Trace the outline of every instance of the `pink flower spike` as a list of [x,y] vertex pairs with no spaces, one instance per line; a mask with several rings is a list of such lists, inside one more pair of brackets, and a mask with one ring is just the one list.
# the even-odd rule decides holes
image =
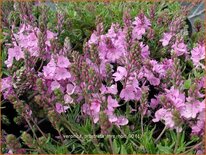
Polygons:
[[61,68],[68,68],[71,63],[69,62],[68,58],[67,58],[63,56],[58,56],[57,61],[57,66]]
[[127,72],[125,68],[120,66],[117,68],[117,73],[116,71],[113,75],[114,78],[115,76],[115,81],[120,81],[121,80],[127,76]]

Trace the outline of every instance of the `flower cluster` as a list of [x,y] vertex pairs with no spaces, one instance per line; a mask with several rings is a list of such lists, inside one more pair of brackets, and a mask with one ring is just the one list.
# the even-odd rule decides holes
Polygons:
[[[19,29],[18,33],[13,35],[13,38],[12,47],[8,49],[8,58],[5,62],[5,65],[6,63],[7,67],[11,67],[13,63],[13,60],[19,61],[21,59],[25,59],[27,53],[28,56],[28,54],[32,57],[39,57],[40,55],[38,44],[38,36],[40,32],[40,31],[37,27],[33,28],[33,27],[27,24],[22,24],[20,29]],[[44,56],[50,56],[50,46],[51,48],[50,40],[55,38],[56,35],[50,31],[47,31],[46,38],[47,36],[47,39],[45,43],[46,45],[45,53]]]
[[[167,128],[174,129],[180,132],[185,124],[192,128],[192,134],[203,134],[204,128],[204,111],[205,107],[204,102],[204,95],[202,94],[203,84],[203,77],[193,77],[194,84],[188,89],[184,89],[184,77],[180,65],[181,57],[186,58],[194,64],[194,71],[200,70],[203,66],[202,61],[205,56],[205,46],[199,42],[193,49],[189,49],[180,33],[174,32],[172,28],[167,32],[162,33],[162,37],[159,41],[162,48],[167,50],[169,57],[162,57],[160,61],[152,57],[147,37],[153,26],[147,16],[141,13],[132,21],[130,17],[125,17],[123,28],[118,24],[113,24],[106,34],[103,34],[103,24],[99,24],[96,31],[93,32],[89,40],[84,44],[83,54],[78,54],[74,51],[68,52],[64,46],[59,51],[52,48],[51,39],[58,39],[55,34],[47,30],[44,53],[41,52],[38,45],[39,39],[38,35],[40,31],[37,27],[24,24],[20,27],[18,33],[14,34],[12,46],[8,50],[8,59],[4,62],[8,67],[12,67],[14,59],[19,62],[22,59],[27,59],[40,58],[44,61],[42,69],[35,72],[31,69],[26,71],[35,74],[37,86],[33,86],[30,90],[39,94],[34,98],[48,113],[52,111],[60,115],[64,114],[72,105],[79,104],[81,105],[82,116],[86,117],[89,116],[95,124],[99,123],[102,126],[109,126],[114,125],[119,127],[127,125],[129,121],[124,110],[125,105],[129,105],[134,108],[130,112],[139,112],[143,116],[148,116],[153,117],[152,121],[157,122],[162,121]],[[9,96],[15,95],[14,81],[14,77],[10,76],[2,79],[2,86],[1,90],[5,98],[9,99]],[[154,95],[153,90],[159,92]],[[107,121],[106,125],[101,123]]]

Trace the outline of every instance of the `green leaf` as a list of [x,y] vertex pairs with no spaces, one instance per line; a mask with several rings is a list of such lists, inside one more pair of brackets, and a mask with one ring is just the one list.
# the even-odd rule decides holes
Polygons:
[[116,139],[114,139],[113,142],[113,149],[115,154],[118,154],[120,150],[120,148]]
[[189,89],[191,85],[191,79],[189,79],[184,82],[184,87],[185,89]]
[[158,151],[161,153],[168,154],[172,154],[172,150],[169,146],[165,146],[157,145]]
[[127,154],[127,152],[124,146],[125,145],[121,145],[121,150],[120,154]]

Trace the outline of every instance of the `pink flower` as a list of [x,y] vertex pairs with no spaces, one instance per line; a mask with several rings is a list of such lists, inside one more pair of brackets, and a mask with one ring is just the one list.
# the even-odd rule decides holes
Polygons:
[[113,123],[117,121],[118,120],[117,117],[117,115],[116,117],[113,113],[113,115],[108,115],[109,121],[109,122]]
[[182,40],[181,42],[180,42],[176,40],[175,44],[171,47],[173,48],[175,54],[177,54],[177,56],[180,56],[184,54],[187,54],[187,47]]
[[169,90],[166,89],[166,94],[167,92],[166,96],[171,102],[172,100],[172,104],[178,109],[180,109],[184,107],[185,105],[185,95],[180,93],[180,92],[179,90],[174,88],[175,87],[171,87],[171,89]]
[[121,94],[120,92],[120,96],[121,98],[126,100],[127,101],[136,99],[135,98],[135,88],[132,86],[127,86],[126,88],[122,89]]
[[144,45],[143,42],[140,42],[141,54],[142,57],[145,58],[149,58],[150,53],[149,48],[149,46],[148,45]]
[[24,53],[19,46],[15,46],[14,48],[9,48],[8,51],[8,58],[5,62],[5,65],[6,63],[7,67],[11,67],[13,63],[13,59],[15,58],[18,62],[22,57],[24,60]]
[[73,100],[70,95],[66,94],[65,96],[64,94],[64,99],[65,103],[72,103],[73,101]]
[[147,78],[151,85],[156,86],[158,86],[160,83],[160,79],[155,77],[156,76],[150,75],[152,76],[148,76]]
[[51,84],[51,89],[52,91],[56,89],[60,88],[60,84],[56,81],[53,81]]
[[99,38],[99,35],[98,37],[95,31],[94,34],[93,32],[88,42],[89,45],[95,44],[95,46],[98,42]]
[[162,120],[163,122],[164,120],[165,125],[169,128],[173,129],[175,127],[175,123],[173,119],[173,115],[172,115],[171,111],[170,111],[166,109],[162,108],[158,110],[157,110],[155,114],[155,119],[154,117],[153,122],[158,122]]
[[[37,35],[39,34],[40,30],[36,27],[35,27],[28,25],[24,24],[19,27],[21,27],[18,33],[14,35],[18,42],[20,47],[28,50],[31,56],[39,57],[38,39]],[[51,46],[50,41],[52,38],[56,38],[56,34],[48,30],[47,31],[47,36],[45,44],[48,46],[45,49],[47,53],[50,46]]]
[[67,69],[63,68],[57,67],[55,71],[55,79],[58,80],[65,80],[71,77],[71,75],[69,71]]
[[68,83],[66,87],[67,89],[66,90],[67,94],[71,95],[72,94],[74,93],[76,86],[74,86],[74,85],[69,83],[69,85]]
[[203,155],[204,154],[204,150],[197,150],[196,155]]
[[204,134],[205,122],[206,121],[199,120],[196,122],[197,123],[193,125],[192,128],[192,134],[199,135],[203,135]]
[[122,89],[121,94],[120,92],[120,97],[126,101],[133,100],[139,100],[141,96],[141,91],[140,90],[135,88],[135,87],[131,85],[127,85],[126,88]]
[[112,85],[109,87],[105,87],[103,84],[100,90],[102,94],[111,94],[116,95],[118,91],[117,89],[117,85],[115,84],[116,85]]
[[153,122],[159,122],[163,117],[163,115],[164,117],[167,112],[167,110],[163,108],[160,109],[155,112],[155,119],[154,117]]
[[159,102],[159,100],[157,99],[153,99],[155,98],[151,99],[150,103],[150,107],[153,109],[154,109],[158,106]]
[[85,103],[85,104],[82,105],[82,109],[83,113],[87,114],[88,115],[92,114],[91,113],[90,109],[90,105]]
[[100,111],[100,106],[101,108],[100,101],[99,100],[95,100],[93,101],[92,102],[90,108],[90,109],[93,114],[101,112]]
[[194,48],[193,49],[191,52],[191,58],[194,64],[194,65],[198,67],[198,66],[202,66],[203,68],[203,66],[200,62],[201,59],[202,61],[205,57],[205,46],[204,45],[196,44],[198,45]]
[[122,30],[121,29],[119,24],[115,24],[113,22],[109,30],[108,29],[108,34],[107,32],[106,36],[113,39],[118,38],[121,33]]
[[47,40],[52,40],[50,39],[56,38],[57,34],[52,32],[48,30],[47,31]]
[[110,87],[107,87],[107,93],[109,93],[115,95],[116,95],[118,91],[117,88],[117,84],[113,84],[115,85],[111,85]]
[[108,106],[108,110],[113,111],[114,109],[115,108],[119,106],[120,106],[117,101],[118,100],[114,99],[109,95],[107,100],[108,104],[107,108]]
[[163,36],[163,38],[159,41],[163,43],[162,44],[164,47],[168,45],[170,40],[171,40],[172,36],[172,33],[164,33]]
[[65,114],[66,110],[70,107],[68,106],[64,106],[60,103],[57,103],[56,106],[56,110],[59,114],[64,112]]
[[143,35],[145,34],[147,29],[151,26],[151,24],[148,18],[142,14],[140,15],[136,17],[135,16],[135,21],[133,23],[134,27],[133,30],[132,34],[133,32],[133,37],[134,39],[138,39],[138,40],[142,38],[142,34]]
[[161,64],[157,63],[153,65],[153,71],[154,71],[160,75],[160,77],[165,77],[166,75],[167,69],[164,68],[164,64]]
[[8,153],[6,154],[14,154],[12,150],[13,149],[9,149]]
[[185,105],[185,106],[181,111],[181,116],[182,116],[188,119],[192,118],[196,118],[197,115],[199,111],[198,107],[195,106],[195,104],[191,104],[189,103]]
[[118,127],[119,126],[123,126],[128,124],[128,119],[122,116],[116,118],[118,119],[115,121],[115,123]]
[[46,79],[53,79],[54,74],[55,76],[56,65],[53,58],[52,58],[48,64],[46,65],[48,66],[44,66],[43,69],[43,73]]
[[[204,111],[205,107],[205,100],[204,100],[201,102],[197,100],[191,100],[191,103],[186,103],[184,108],[183,109],[182,108],[180,112],[181,116],[185,117],[185,118],[189,119],[193,118],[193,119],[197,117],[197,115],[203,111]],[[186,99],[190,102],[190,99],[192,98],[187,99],[189,98]]]
[[63,56],[58,56],[57,62],[57,66],[61,68],[68,68],[70,64],[69,60],[67,60],[69,59]]
[[126,77],[127,76],[127,72],[125,68],[120,66],[118,66],[117,71],[113,74],[113,78],[114,77],[116,78],[113,80],[118,81],[119,81]]
[[154,86],[158,86],[160,83],[160,79],[155,77],[153,73],[149,70],[147,68],[143,67],[144,71],[143,69],[143,74],[147,79],[150,83],[150,84]]
[[92,116],[94,123],[97,123],[99,121],[99,117],[100,107],[101,109],[100,101],[98,100],[93,100],[91,103],[89,110],[90,110],[90,115]]
[[1,79],[1,85],[0,83],[1,88],[0,86],[1,89],[1,93],[2,92],[8,89],[12,88],[12,77],[11,76]]
[[100,59],[106,62],[115,62],[119,59],[126,53],[125,46],[125,35],[122,30],[119,26],[118,24],[112,24],[112,25],[107,34],[103,35],[101,35],[99,45],[98,43],[98,47],[99,55]]
[[99,48],[98,46],[99,52],[99,56],[101,60],[104,60],[110,62],[114,62],[120,58],[120,57],[124,55],[123,54],[125,50],[124,49],[120,44],[121,44],[118,39],[112,39],[105,36],[102,36],[102,40],[99,44]]

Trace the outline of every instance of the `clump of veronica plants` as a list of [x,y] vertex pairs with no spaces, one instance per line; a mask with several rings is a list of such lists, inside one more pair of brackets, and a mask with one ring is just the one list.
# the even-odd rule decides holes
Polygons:
[[[58,32],[48,30],[48,8],[44,5],[36,4],[40,10],[39,18],[28,13],[31,6],[27,3],[17,3],[15,9],[19,9],[20,15],[20,24],[13,23],[8,34],[10,41],[6,44],[7,56],[4,64],[10,73],[1,79],[1,90],[4,101],[10,102],[15,109],[18,115],[15,119],[16,124],[22,124],[27,127],[19,137],[5,132],[1,139],[5,153],[42,153],[46,154],[91,153],[111,153],[132,154],[145,153],[153,154],[157,153],[172,154],[203,153],[204,147],[203,142],[205,121],[204,70],[205,46],[201,34],[196,35],[196,43],[189,37],[185,20],[185,12],[169,20],[160,19],[160,15],[156,15],[152,5],[150,15],[139,11],[133,19],[128,9],[124,11],[122,23],[112,23],[109,29],[105,30],[103,22],[98,22],[95,29],[88,40],[82,44],[82,52],[72,51],[68,37],[64,40],[64,45],[60,45]],[[165,31],[157,32],[157,23]],[[61,29],[61,22],[59,22],[55,30]],[[160,39],[151,43],[156,38]],[[46,128],[41,126],[46,123]]]

